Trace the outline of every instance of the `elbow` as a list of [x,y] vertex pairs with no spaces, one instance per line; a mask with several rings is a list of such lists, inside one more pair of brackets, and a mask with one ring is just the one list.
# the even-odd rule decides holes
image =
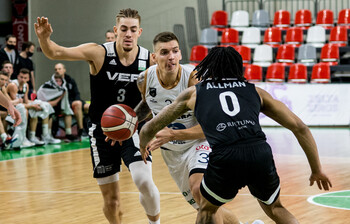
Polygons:
[[292,129],[291,127],[290,129],[293,133],[297,133],[302,134],[308,132],[306,131],[310,129],[309,128],[302,120],[298,119],[294,122]]

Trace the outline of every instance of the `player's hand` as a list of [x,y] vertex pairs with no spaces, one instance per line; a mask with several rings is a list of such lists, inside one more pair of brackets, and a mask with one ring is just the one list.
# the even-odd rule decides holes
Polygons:
[[39,104],[33,104],[32,106],[32,110],[33,109],[36,111],[42,111],[42,109]]
[[119,142],[119,145],[122,146],[122,141],[114,140],[112,139],[107,136],[106,135],[105,142],[111,141],[111,146],[113,146],[117,143],[115,142]]
[[158,148],[164,144],[172,140],[174,140],[174,133],[173,129],[171,129],[167,127],[166,127],[161,130],[155,135],[155,139],[154,139],[148,143],[147,147],[149,151],[152,151]]
[[147,148],[146,146],[146,148],[140,147],[140,150],[142,158],[145,164],[147,164],[147,160],[146,160],[149,155],[149,151],[150,152]]
[[20,113],[11,103],[10,106],[7,108],[8,112],[12,118],[13,118],[15,122],[13,126],[15,126],[15,127],[19,125],[22,121]]
[[319,189],[321,190],[323,189],[327,191],[332,187],[332,184],[328,177],[323,173],[321,172],[317,173],[312,173],[309,179],[310,181],[310,185],[311,187],[314,183],[315,181],[317,184]]
[[45,39],[49,38],[53,31],[53,30],[50,23],[48,22],[48,18],[44,17],[37,17],[37,21],[38,22],[34,23],[35,32],[38,38],[42,38]]

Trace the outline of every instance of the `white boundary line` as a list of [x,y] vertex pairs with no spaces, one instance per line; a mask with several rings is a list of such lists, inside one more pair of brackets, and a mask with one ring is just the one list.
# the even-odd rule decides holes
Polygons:
[[306,200],[311,204],[312,204],[324,207],[340,209],[345,210],[350,210],[350,209],[346,208],[331,206],[326,205],[318,203],[313,200],[315,197],[334,198],[350,198],[350,196],[328,196],[326,195],[335,193],[344,192],[350,192],[350,190],[345,190],[341,191],[329,192],[316,195],[311,196]]

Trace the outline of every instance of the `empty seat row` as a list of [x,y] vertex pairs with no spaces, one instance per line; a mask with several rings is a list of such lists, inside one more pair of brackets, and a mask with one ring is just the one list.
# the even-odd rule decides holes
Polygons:
[[[303,30],[298,27],[292,27],[288,28],[286,34],[285,39],[286,40],[282,41],[282,37],[281,30],[275,27],[271,27],[267,29],[264,34],[263,41],[261,39],[261,32],[259,28],[253,27],[249,27],[243,31],[243,34],[241,40],[241,44],[249,47],[254,48],[262,43],[269,45],[273,47],[277,47],[283,43],[292,45],[294,47],[298,47],[304,43],[304,39]],[[306,37],[306,42],[316,47],[321,47],[327,42],[326,37],[326,32],[324,28],[320,26],[313,26],[308,29]],[[348,46],[348,32],[346,27],[340,26],[336,26],[331,29],[329,38],[328,42],[331,43],[336,44],[339,46]],[[232,28],[223,28],[220,43],[227,45],[238,45],[240,42],[239,37],[239,33],[236,29]],[[201,35],[200,44],[207,45],[208,47],[217,45],[219,38],[218,33],[216,30],[209,28],[202,30]]]
[[[263,78],[263,70],[261,66],[252,64],[245,67],[244,75],[247,80],[254,83],[261,82],[265,80],[267,82],[274,83],[282,83],[286,80],[290,83],[307,83],[308,81],[307,67],[303,64],[294,64],[290,66],[288,75],[286,74],[284,65],[279,63],[275,63],[270,65],[267,69],[266,76],[265,74],[265,79]],[[331,83],[331,77],[330,68],[328,64],[324,63],[318,63],[313,67],[310,80],[311,83]]]
[[[253,63],[252,61],[251,50],[249,47],[242,45],[219,45],[222,46],[230,46],[234,48],[241,54],[244,66],[252,63],[263,67],[267,67],[274,62],[273,50],[271,46],[267,45],[259,45],[255,48],[253,56]],[[305,44],[307,45],[302,45],[298,48],[297,57],[297,62],[310,66],[315,65],[318,61],[316,50],[314,46]],[[334,44],[326,44],[321,48],[320,62],[328,63],[328,64],[333,66],[338,65],[340,57],[339,52],[339,47]],[[294,64],[296,60],[295,53],[295,48],[291,45],[284,44],[278,47],[275,63],[276,62],[286,65]],[[195,45],[191,50],[190,63],[194,64],[198,64],[208,53],[208,48],[202,45]]]
[[[232,13],[230,25],[228,25],[228,16],[227,12],[222,10],[218,10],[213,13],[211,19],[211,26],[216,29],[220,31],[224,28],[229,27],[229,26],[238,30],[242,31],[249,26],[249,13],[243,10],[239,10]],[[302,9],[295,12],[294,26],[299,27],[303,29],[307,29],[312,26],[313,22],[312,15],[311,11],[306,9]],[[334,14],[332,10],[325,9],[318,11],[316,20],[315,24],[323,27],[326,29],[331,29],[334,25]],[[275,12],[273,22],[273,26],[283,30],[291,26],[291,18],[289,10],[279,10]],[[256,10],[253,15],[251,25],[255,27],[266,28],[270,27],[270,22],[269,13],[265,10]],[[338,12],[338,16],[337,25],[347,27],[345,28],[350,28],[350,9],[344,9]]]

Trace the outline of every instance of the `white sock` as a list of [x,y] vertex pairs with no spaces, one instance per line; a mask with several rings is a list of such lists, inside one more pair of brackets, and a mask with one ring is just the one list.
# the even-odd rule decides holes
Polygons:
[[66,135],[71,135],[72,133],[71,128],[66,128],[65,131]]
[[156,220],[158,221],[153,221],[149,220],[149,224],[160,224],[160,219]]
[[1,136],[2,142],[5,142],[7,137],[7,134],[6,133],[2,133],[0,136]]
[[31,139],[35,137],[35,131],[30,131],[29,134],[29,139]]
[[47,136],[49,132],[48,125],[49,124],[42,124],[42,134],[43,136]]

